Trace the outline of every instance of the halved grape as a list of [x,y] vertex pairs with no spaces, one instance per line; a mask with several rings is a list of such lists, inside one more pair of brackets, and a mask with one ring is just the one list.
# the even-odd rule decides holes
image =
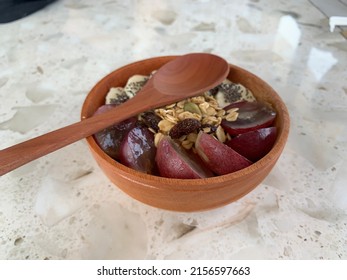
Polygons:
[[251,131],[270,126],[272,125],[276,117],[276,112],[268,105],[262,102],[254,102],[242,101],[235,103],[231,104],[225,107],[224,110],[227,111],[233,108],[238,108],[238,116],[236,121],[232,121],[222,120],[221,125],[225,131],[232,135],[236,135]]
[[[119,160],[119,152],[122,140],[129,130],[134,127],[137,121],[137,117],[133,117],[107,128],[102,130],[93,135],[97,143],[103,150],[107,154],[115,160]],[[102,105],[95,113],[95,115],[105,112],[119,105]]]
[[148,128],[142,125],[138,124],[129,131],[125,136],[121,144],[120,153],[120,162],[125,165],[138,171],[146,173],[151,174],[155,173],[156,166],[155,162],[156,148],[154,142],[154,136],[152,132],[150,132]]
[[194,153],[189,152],[184,149],[181,145],[170,138],[171,137],[165,136],[159,143],[156,156],[156,160],[160,175],[164,177],[172,178],[185,179],[189,179],[204,178],[213,176],[213,174]]
[[268,153],[271,149],[276,141],[277,131],[276,127],[270,127],[266,128],[262,128],[257,130],[244,133],[237,136],[233,138],[225,143],[227,145],[245,157],[254,162],[260,159]]
[[222,175],[237,171],[246,167],[253,163],[238,153],[228,146],[223,143],[219,141],[211,135],[200,131],[197,138],[195,145],[196,150],[198,154],[205,163],[212,171],[218,175]]

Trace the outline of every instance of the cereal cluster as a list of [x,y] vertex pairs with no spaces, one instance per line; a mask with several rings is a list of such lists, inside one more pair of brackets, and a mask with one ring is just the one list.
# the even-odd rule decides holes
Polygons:
[[[189,149],[193,148],[199,131],[201,130],[212,135],[223,143],[231,137],[224,131],[221,125],[222,120],[235,121],[238,116],[238,108],[233,108],[226,111],[220,106],[225,106],[231,103],[243,100],[254,101],[255,99],[251,91],[239,84],[236,84],[226,79],[222,84],[217,87],[198,96],[186,99],[139,115],[139,119],[144,122],[155,135],[155,145],[158,146],[158,144],[163,137],[169,135],[170,137],[179,141],[185,149]],[[135,75],[130,78],[124,88],[111,88],[106,98],[106,104],[120,104],[132,97],[137,93],[153,74],[152,72],[151,76]]]
[[155,133],[155,144],[157,145],[164,135],[170,135],[170,132],[180,125],[183,122],[187,120],[195,120],[200,123],[200,127],[196,127],[195,122],[192,131],[189,130],[189,125],[187,125],[182,133],[183,135],[178,139],[184,148],[188,149],[192,148],[195,142],[197,135],[199,129],[216,137],[220,142],[225,142],[228,136],[220,125],[223,119],[230,121],[236,120],[238,115],[236,107],[227,111],[226,111],[219,107],[218,103],[214,97],[207,92],[202,95],[186,99],[155,110],[154,112],[161,118],[160,122],[158,123],[159,131]]

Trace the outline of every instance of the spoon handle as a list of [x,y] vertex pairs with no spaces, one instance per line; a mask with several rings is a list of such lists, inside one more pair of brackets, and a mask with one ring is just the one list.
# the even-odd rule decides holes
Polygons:
[[[90,117],[81,121],[34,138],[4,149],[0,151],[0,176],[5,174],[27,163],[50,153],[75,142],[91,135],[116,123],[149,109],[150,105],[155,103],[150,96],[155,96],[155,89],[146,87],[133,98],[111,110],[102,114]],[[151,94],[147,94],[145,93],[151,90]],[[142,95],[146,94],[145,100]]]

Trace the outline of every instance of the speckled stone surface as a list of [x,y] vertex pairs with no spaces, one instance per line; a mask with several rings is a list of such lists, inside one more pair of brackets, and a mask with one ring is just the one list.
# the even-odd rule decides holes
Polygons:
[[85,142],[81,141],[22,167],[0,178],[0,259],[347,259],[347,79],[347,42],[337,29],[330,34],[328,19],[308,1],[242,0],[151,1],[61,0],[26,18],[0,26],[0,149],[79,120],[81,105],[86,95],[96,82],[109,72],[128,63],[149,57],[194,52],[212,52],[260,76],[276,89],[287,104],[291,118],[291,129],[288,142],[280,159],[270,174],[256,190],[238,201],[222,208],[200,213],[175,213],[146,206],[132,199],[111,184],[92,159]]

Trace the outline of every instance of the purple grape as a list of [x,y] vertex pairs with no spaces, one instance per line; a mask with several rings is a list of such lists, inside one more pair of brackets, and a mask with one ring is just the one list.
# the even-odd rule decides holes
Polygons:
[[238,116],[236,121],[232,121],[222,120],[221,124],[224,130],[231,135],[236,135],[255,130],[262,128],[271,126],[276,118],[276,112],[268,105],[264,103],[260,102],[254,102],[242,101],[240,102],[234,103],[225,107],[224,110],[227,111],[232,108],[239,108],[238,112]]
[[260,159],[268,153],[272,148],[276,140],[277,132],[276,127],[270,127],[266,128],[262,128],[257,130],[251,131],[238,135],[225,143],[227,145],[243,156],[252,161],[255,162]]
[[127,133],[122,142],[120,152],[120,162],[125,165],[138,171],[143,172],[149,174],[154,174],[156,169],[155,158],[156,152],[156,148],[154,142],[154,136],[152,132],[145,126],[138,125],[134,127]]
[[[104,152],[114,159],[119,161],[119,155],[120,147],[124,137],[130,129],[136,125],[137,121],[137,117],[133,117],[107,128],[102,130],[93,135],[97,143],[101,148]],[[95,113],[95,115],[105,112],[117,106],[118,105],[102,105]]]

